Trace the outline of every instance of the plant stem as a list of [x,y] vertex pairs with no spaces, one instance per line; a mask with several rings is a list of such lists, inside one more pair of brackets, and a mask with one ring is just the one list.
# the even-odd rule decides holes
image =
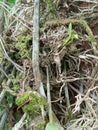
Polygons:
[[39,62],[39,0],[35,0],[34,5],[34,10],[33,25],[33,44],[32,42],[33,46],[32,59],[33,67],[33,71],[35,82],[36,87],[40,88],[38,87],[40,87],[41,78],[40,77]]
[[[67,82],[65,80],[65,88],[64,86],[65,94],[66,102],[68,110],[68,114],[70,115],[68,115],[71,120],[72,118],[72,113],[70,105],[70,102],[68,89]],[[64,66],[64,71],[66,77],[66,63]]]
[[18,123],[16,123],[14,127],[13,126],[12,130],[20,130],[20,129],[24,123],[23,123],[26,117],[27,117],[27,113],[24,113],[24,114],[21,119],[20,119]]
[[[3,35],[4,27],[4,20],[5,22],[4,13],[4,8],[2,7],[0,18],[0,35],[2,36]],[[8,0],[3,0],[4,3],[8,2],[6,1]]]
[[47,68],[47,95],[49,108],[49,119],[50,123],[53,123],[53,117],[52,110],[51,101],[50,88],[49,77],[48,66]]
[[0,124],[0,130],[4,130],[4,126],[8,115],[9,114],[5,111],[1,119]]

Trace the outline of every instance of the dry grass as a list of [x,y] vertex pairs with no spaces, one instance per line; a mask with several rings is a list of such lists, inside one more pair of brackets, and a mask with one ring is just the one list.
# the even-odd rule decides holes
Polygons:
[[[88,38],[87,31],[86,33],[85,29],[78,24],[76,25],[72,24],[72,33],[78,35],[78,39],[73,39],[68,46],[64,45],[64,39],[68,38],[69,34],[68,33],[68,24],[62,25],[49,26],[45,26],[46,20],[49,16],[48,22],[52,20],[54,16],[50,17],[51,14],[46,13],[46,7],[45,9],[46,4],[42,2],[40,6],[41,6],[40,13],[41,16],[40,21],[41,28],[40,29],[40,57],[39,61],[42,81],[46,92],[46,66],[48,66],[49,70],[50,84],[51,88],[51,92],[52,108],[55,114],[64,128],[68,130],[98,130],[98,59],[97,54],[94,53],[94,48],[98,51],[98,44],[92,48],[93,44]],[[13,71],[13,68],[16,67],[15,72],[16,74],[12,73],[17,82],[20,87],[17,91],[13,90],[13,85],[10,90],[6,87],[2,86],[1,90],[0,99],[1,99],[3,88],[13,94],[14,92],[18,94],[26,91],[25,86],[30,85],[31,89],[35,91],[35,87],[33,75],[31,62],[31,58],[18,58],[18,60],[13,57],[10,57],[11,54],[14,55],[16,54],[15,50],[16,46],[15,45],[15,41],[17,41],[18,36],[22,35],[25,31],[27,36],[28,34],[32,35],[33,23],[32,19],[33,13],[33,2],[28,3],[24,3],[18,2],[11,8],[4,4],[0,2],[0,6],[2,6],[5,10],[5,29],[3,33],[3,37],[0,38],[2,50],[4,54],[4,60],[1,56],[1,69],[4,64],[4,70],[6,75],[1,83],[1,85],[7,84],[6,83],[9,78],[13,82],[13,77],[10,78],[11,71]],[[74,0],[70,1],[68,0],[65,7],[64,7],[63,3],[59,3],[56,5],[58,9],[55,15],[59,22],[61,17],[66,20],[67,18],[74,19],[82,19],[86,21],[94,36],[97,44],[98,42],[98,31],[93,30],[92,26],[96,28],[98,23],[95,22],[97,18],[98,8],[98,4],[97,0],[92,0],[94,1],[89,0],[85,1],[81,0],[82,1]],[[10,71],[8,73],[5,68],[7,67],[6,62],[8,63],[11,62],[14,67],[10,67]],[[14,110],[17,111],[17,105],[14,109],[13,103],[8,109],[13,112]],[[17,80],[16,75],[21,75],[19,80]],[[13,126],[13,124],[10,120],[11,126]],[[15,119],[14,114],[12,117]],[[32,48],[31,44],[29,48]],[[0,70],[2,75],[3,72]],[[21,116],[23,115],[21,111]],[[14,120],[14,124],[16,123]]]

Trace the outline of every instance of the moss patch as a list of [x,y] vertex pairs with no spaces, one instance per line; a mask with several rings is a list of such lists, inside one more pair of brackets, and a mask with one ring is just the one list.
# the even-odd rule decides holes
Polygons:
[[31,39],[32,41],[32,37],[29,33],[29,35],[22,35],[18,36],[18,39],[16,43],[15,42],[15,46],[19,51],[19,55],[20,53],[21,58],[31,58],[31,51],[30,47],[31,49],[30,44],[29,46]]
[[25,112],[36,113],[40,112],[40,109],[41,105],[45,105],[46,103],[46,99],[45,101],[44,97],[40,96],[39,93],[38,93],[34,91],[28,91],[24,93],[18,97],[17,96],[16,103],[17,105],[21,107],[22,107],[23,111]]

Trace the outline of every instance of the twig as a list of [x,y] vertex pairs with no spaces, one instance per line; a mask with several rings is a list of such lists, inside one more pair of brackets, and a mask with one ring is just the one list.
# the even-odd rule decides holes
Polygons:
[[[4,19],[5,21],[4,14],[4,9],[2,7],[2,10],[0,18],[0,35],[2,36],[4,28]],[[6,1],[8,0],[3,0],[4,3],[8,2]]]
[[[84,77],[80,78],[74,78],[62,79],[60,81],[56,79],[57,84],[58,83],[67,82],[72,82],[85,79],[89,79],[92,80],[94,78],[90,77]],[[95,78],[94,80],[96,80]]]
[[50,88],[49,79],[48,66],[47,68],[47,95],[49,108],[49,119],[50,123],[53,123],[53,115],[52,110],[51,101]]
[[[0,95],[0,105],[5,95],[6,91],[7,90],[3,89]],[[11,81],[9,78],[6,84],[7,84],[8,87],[10,85]]]
[[84,96],[84,94],[82,93],[70,84],[69,83],[69,87],[73,90],[75,91],[73,92],[77,92],[76,93],[81,95]]
[[0,124],[0,130],[4,130],[4,126],[8,115],[9,114],[5,111],[1,119]]
[[21,130],[19,129],[23,126],[25,118],[26,118],[27,114],[28,113],[24,113],[24,114],[21,119],[20,119],[18,123],[16,123],[14,127],[13,126],[12,130]]
[[98,56],[87,54],[83,54],[85,55],[79,55],[79,58],[84,59],[88,58],[92,58],[98,60]]
[[5,71],[0,67],[0,71],[2,72],[5,77],[9,79],[9,78]]
[[3,39],[0,38],[0,43],[4,53],[6,58],[7,58],[7,60],[11,62],[16,68],[18,71],[23,72],[23,68],[13,61],[8,55],[3,44],[4,40],[3,42]]
[[82,2],[93,3],[97,4],[98,2],[97,0],[73,0],[73,2],[80,2],[81,1]]
[[0,67],[5,73],[6,74],[2,73],[0,76],[0,85],[1,85],[6,75],[8,79],[9,79],[9,78],[6,73],[8,72],[6,71],[10,70],[8,69],[12,67],[11,64],[12,63],[8,64],[5,68],[5,70],[3,70],[2,66],[4,65],[0,66]]
[[4,88],[1,92],[0,97],[0,105],[5,95],[5,91],[6,92]]
[[[12,12],[13,10],[17,11],[15,9],[11,8],[6,4],[2,2],[0,2],[0,6],[9,14],[11,14],[13,18],[16,18],[14,19],[20,22],[20,23],[31,31],[32,31],[30,27],[27,25],[30,25],[30,23],[25,20],[21,17],[21,19],[18,15],[18,13]],[[13,20],[11,24],[10,23],[9,27],[16,21]],[[10,17],[9,15],[8,17]],[[19,5],[18,4],[18,6],[19,6]]]
[[85,86],[88,88],[93,88],[94,84],[95,84],[96,80],[98,77],[98,63],[95,63],[95,66],[93,67],[91,75],[91,79],[90,79],[87,81]]
[[[0,85],[1,85],[6,75],[6,78],[10,79],[9,78],[7,75],[7,72],[12,66],[10,62],[4,69],[4,71],[3,68],[3,63],[0,67],[0,71],[2,68],[2,72],[3,71],[5,72],[1,74],[0,77]],[[4,73],[5,73],[5,74],[4,75]]]

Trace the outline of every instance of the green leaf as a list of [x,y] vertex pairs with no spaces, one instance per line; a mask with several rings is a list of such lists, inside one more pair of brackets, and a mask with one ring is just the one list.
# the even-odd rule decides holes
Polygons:
[[[8,0],[8,3],[13,3],[14,4],[16,0]],[[3,1],[4,0],[0,0],[2,3]]]
[[[11,8],[13,5],[14,5],[16,0],[8,0],[7,3]],[[0,2],[3,2],[3,0],[0,0]]]
[[63,38],[63,44],[67,46],[71,44],[72,43],[74,39],[78,39],[78,34],[73,31],[72,28],[72,23],[70,23],[68,27],[68,38],[67,36],[64,40]]
[[69,45],[72,37],[72,24],[70,23],[68,27],[68,37],[64,39],[63,38],[64,45]]
[[59,130],[59,128],[56,124],[52,123],[48,123],[46,126],[45,130]]
[[72,23],[70,23],[68,27],[68,32],[70,38],[72,34]]
[[15,0],[8,0],[9,3],[15,3]]

